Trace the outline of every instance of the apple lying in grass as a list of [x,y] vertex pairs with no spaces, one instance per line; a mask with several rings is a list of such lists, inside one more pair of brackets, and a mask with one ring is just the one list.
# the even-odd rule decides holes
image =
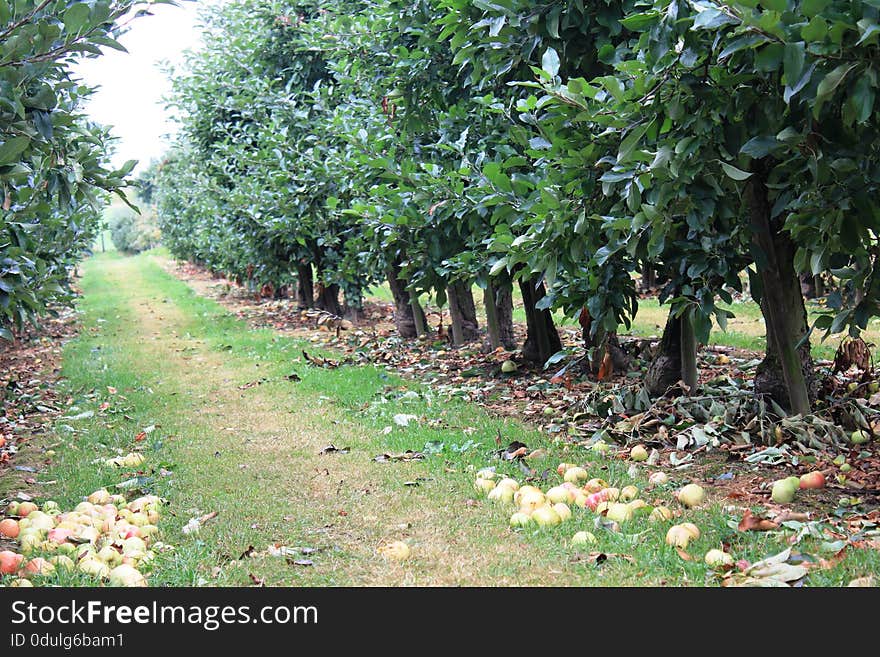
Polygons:
[[619,499],[622,502],[628,502],[633,500],[638,497],[639,491],[638,487],[632,485],[628,485],[620,490]]
[[774,482],[771,489],[771,497],[772,501],[778,504],[786,504],[791,503],[794,499],[799,486],[793,486],[791,481],[789,479],[785,479]]
[[517,512],[511,515],[509,522],[510,526],[516,528],[522,528],[527,527],[533,523],[531,516],[525,513],[521,512]]
[[665,540],[668,545],[682,549],[686,549],[691,539],[691,534],[684,528],[680,525],[674,525],[668,529]]
[[529,491],[520,496],[518,503],[521,511],[528,513],[532,512],[538,508],[543,506],[548,502],[544,494],[540,492]]
[[105,489],[100,489],[90,494],[87,498],[88,502],[94,505],[101,505],[109,503],[111,499],[111,494]]
[[[146,587],[147,583],[145,577],[135,568],[129,565],[123,565],[117,566],[110,571],[108,576],[109,580],[108,585],[114,587]],[[408,545],[406,551],[408,557],[409,551]],[[386,552],[386,556],[390,556]],[[407,545],[403,542],[402,545]]]
[[595,544],[597,541],[595,535],[590,532],[586,531],[580,531],[575,533],[571,540],[572,545],[584,545]]
[[0,551],[0,575],[10,575],[17,572],[23,559],[23,555],[8,550]]
[[824,474],[820,471],[815,471],[801,475],[799,482],[799,488],[804,489],[822,489],[825,485],[825,479]]
[[0,521],[0,537],[3,537],[13,539],[17,538],[20,532],[19,523],[13,519],[7,518]]
[[42,557],[35,557],[27,562],[21,569],[20,571],[23,575],[28,577],[33,576],[47,576],[53,574],[55,570],[54,565]]
[[[498,482],[497,487],[505,487],[509,488],[515,493],[520,487],[519,483],[515,480],[509,477],[505,477]],[[157,521],[158,519],[158,511],[154,511],[150,510],[147,514],[151,520],[151,524],[155,524],[157,523],[152,521],[153,515],[154,514]]]
[[705,563],[710,567],[714,569],[723,569],[733,566],[734,562],[733,558],[730,554],[718,549],[712,549],[707,552],[704,558]]
[[572,517],[572,513],[569,506],[565,502],[560,502],[553,505],[553,509],[557,514],[560,518],[561,522],[564,522],[568,520]]
[[634,461],[638,462],[642,462],[647,460],[649,456],[647,449],[642,445],[636,445],[631,449],[630,454],[630,458]]
[[535,509],[531,514],[532,520],[540,527],[549,527],[557,525],[561,523],[562,519],[554,508],[550,506],[542,506]]
[[666,484],[669,480],[668,476],[665,472],[659,471],[651,474],[648,480],[651,485],[662,485]]
[[48,531],[47,540],[50,542],[57,544],[68,542],[71,537],[75,535],[75,531],[73,529],[56,527]]
[[76,566],[73,560],[69,556],[63,555],[54,555],[48,561],[58,570],[74,571]]
[[577,467],[576,464],[568,463],[563,463],[558,464],[556,471],[559,476],[564,476],[565,472],[570,468]]
[[705,500],[705,491],[701,486],[692,483],[686,485],[678,491],[677,498],[684,506],[691,508],[702,504]]
[[863,430],[856,430],[851,433],[849,437],[851,443],[854,445],[864,444],[870,440],[870,434]]
[[585,469],[579,466],[575,466],[566,470],[563,476],[564,481],[568,482],[577,483],[589,479],[589,475]]
[[596,493],[608,488],[608,484],[603,480],[599,478],[592,478],[585,483],[583,487],[584,490],[589,493]]
[[[514,490],[509,487],[503,486],[497,486],[490,491],[489,492],[487,498],[491,501],[507,503],[512,503],[514,495]],[[143,526],[149,526],[148,524]]]
[[673,513],[668,507],[664,506],[658,506],[653,509],[649,516],[649,520],[656,522],[661,521],[667,521],[673,519]]
[[33,512],[38,510],[38,506],[32,502],[21,502],[18,507],[17,511],[17,515],[22,518],[26,518]]
[[627,504],[615,502],[609,504],[606,515],[607,519],[620,523],[626,522],[632,519],[633,515],[633,511]]
[[27,579],[19,578],[10,582],[9,587],[34,587],[33,583]]

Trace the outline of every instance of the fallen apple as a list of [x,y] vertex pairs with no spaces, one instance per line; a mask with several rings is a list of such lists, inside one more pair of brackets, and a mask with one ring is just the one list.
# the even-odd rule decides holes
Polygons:
[[575,505],[580,508],[585,508],[588,506],[588,502],[589,496],[581,490],[576,496],[574,502]]
[[705,491],[701,486],[692,483],[686,485],[678,491],[677,496],[678,500],[686,507],[691,508],[699,505],[703,503],[705,499]]
[[870,440],[870,434],[863,430],[855,430],[850,434],[849,438],[851,443],[855,445],[864,444]]
[[665,540],[667,545],[684,549],[686,549],[691,539],[691,534],[680,525],[674,525],[668,529]]
[[33,583],[27,579],[19,578],[10,582],[9,587],[34,587]]
[[[514,493],[520,488],[519,483],[515,480],[511,478],[503,478],[498,482],[497,486],[510,488]],[[151,511],[147,513],[149,514],[154,513],[158,516],[158,511]]]
[[53,543],[58,544],[64,543],[75,534],[75,530],[67,528],[62,528],[57,527],[48,531],[47,540]]
[[48,561],[54,566],[56,570],[62,570],[71,571],[75,570],[75,563],[70,557],[62,554],[53,556]]
[[18,522],[10,518],[4,518],[0,523],[0,537],[4,537],[12,539],[17,538],[20,532],[20,528]]
[[20,570],[23,575],[28,577],[33,576],[47,576],[53,574],[55,570],[54,565],[42,557],[35,557],[27,562]]
[[511,527],[520,528],[528,527],[533,521],[530,515],[526,514],[522,512],[515,512],[511,517],[509,523]]
[[773,483],[771,491],[771,497],[772,501],[778,504],[786,504],[790,503],[795,499],[795,495],[798,488],[793,486],[787,478]]
[[99,550],[96,555],[96,558],[106,564],[111,568],[122,563],[122,554],[110,545],[106,545]]
[[[499,485],[492,489],[488,494],[487,498],[491,501],[506,503],[512,503],[514,495],[514,491],[509,487]],[[148,527],[152,525],[144,525]]]
[[88,555],[77,562],[77,569],[83,573],[97,577],[103,578],[109,575],[110,570],[106,564],[102,562],[92,555]]
[[632,509],[626,503],[616,503],[610,503],[606,515],[607,519],[620,523],[626,522],[632,519],[633,515]]
[[730,554],[719,549],[712,549],[707,552],[704,558],[705,563],[710,567],[714,569],[720,569],[729,567],[734,564],[733,558]]
[[517,366],[515,362],[510,360],[505,360],[501,366],[501,371],[505,374],[509,374],[513,373],[517,371]]
[[33,511],[28,516],[29,526],[43,531],[47,531],[55,527],[55,518],[41,511]]
[[566,463],[563,462],[558,465],[556,471],[559,476],[563,476],[567,470],[571,468],[576,467],[576,464]]
[[542,506],[537,508],[532,512],[531,517],[539,527],[548,527],[557,525],[561,523],[562,519],[553,507],[549,506]]
[[801,475],[799,482],[799,487],[802,489],[822,489],[825,485],[825,479],[824,474],[820,471],[814,471]]
[[630,458],[634,461],[638,462],[642,462],[647,460],[649,455],[647,449],[642,445],[636,445],[631,449],[630,454]]
[[530,491],[521,496],[518,503],[521,511],[529,513],[546,504],[547,502],[545,495],[540,492]]
[[665,472],[659,471],[653,473],[649,476],[648,480],[651,485],[662,485],[666,484],[669,480],[668,476]]
[[8,504],[6,509],[6,513],[13,516],[19,516],[18,510],[19,511],[20,501],[13,501]]
[[[123,564],[117,566],[110,571],[108,577],[109,578],[108,585],[112,587],[147,587],[146,577],[132,566]],[[409,549],[407,545],[407,557]]]
[[0,551],[0,575],[9,575],[17,572],[23,559],[23,555],[8,550]]
[[595,544],[597,541],[595,535],[590,532],[586,531],[579,531],[571,538],[571,543],[574,545],[584,545]]
[[634,517],[646,515],[652,512],[653,510],[643,499],[635,499],[628,502],[627,505],[631,510]]
[[607,443],[602,440],[599,440],[591,446],[591,450],[596,453],[600,455],[606,454],[611,450],[611,446]]
[[841,473],[845,473],[850,471],[852,467],[849,463],[845,463],[839,467],[839,469]]
[[563,476],[565,482],[577,483],[581,481],[586,481],[589,477],[589,475],[585,469],[579,466],[575,466],[566,470]]
[[48,513],[56,511],[60,511],[60,507],[59,507],[58,503],[52,500],[47,500],[49,501],[44,502],[42,506],[44,512]]
[[133,536],[124,540],[122,543],[122,552],[124,556],[128,556],[134,558],[141,558],[148,548],[142,538]]
[[673,513],[668,507],[664,506],[658,506],[653,509],[649,516],[649,520],[654,521],[667,521],[673,519]]
[[619,497],[620,502],[628,502],[638,497],[639,491],[638,487],[634,485],[628,485],[620,490]]
[[680,524],[679,526],[689,533],[692,539],[695,540],[699,539],[701,535],[699,528],[694,524],[689,522],[685,522]]
[[620,495],[620,490],[615,487],[608,487],[602,491],[605,500],[609,502],[618,502]]
[[20,547],[23,554],[27,555],[34,551],[39,550],[42,544],[42,536],[30,534],[28,535],[20,536],[19,539]]
[[476,475],[476,479],[493,479],[497,476],[495,470],[491,468],[485,468],[478,471]]
[[599,478],[593,478],[584,483],[583,489],[589,493],[596,493],[608,488],[608,484],[603,480]]
[[411,550],[408,544],[402,541],[394,541],[378,547],[376,551],[384,557],[399,561],[407,560],[411,554]]
[[38,507],[35,503],[26,501],[19,504],[17,511],[17,515],[22,518],[26,518],[33,512],[38,510]]
[[111,494],[105,489],[100,489],[90,494],[87,498],[88,502],[94,505],[101,505],[109,503],[111,498]]
[[[476,490],[484,494],[488,494],[492,490],[495,488],[496,484],[493,480],[489,479],[477,478],[474,485]],[[135,514],[132,514],[129,519],[132,524],[136,524],[133,519]]]
[[572,513],[569,507],[566,503],[560,502],[553,505],[553,509],[557,514],[560,518],[561,522],[564,522],[568,520],[572,517]]
[[546,497],[551,503],[556,503],[573,501],[573,499],[577,494],[572,494],[570,490],[560,485],[561,486],[555,486],[547,490]]

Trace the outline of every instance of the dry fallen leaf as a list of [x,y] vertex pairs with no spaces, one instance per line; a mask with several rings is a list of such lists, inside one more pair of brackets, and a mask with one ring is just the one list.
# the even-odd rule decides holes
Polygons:
[[779,528],[779,524],[774,521],[754,516],[751,511],[747,509],[744,514],[737,528],[740,532],[751,531],[767,531],[777,529]]

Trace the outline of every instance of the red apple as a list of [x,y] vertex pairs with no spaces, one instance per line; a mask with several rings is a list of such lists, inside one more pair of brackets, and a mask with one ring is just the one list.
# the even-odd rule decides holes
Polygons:
[[0,521],[0,536],[14,539],[14,538],[18,537],[20,529],[18,523],[14,520],[10,518],[7,518]]
[[819,489],[825,487],[825,479],[824,474],[820,471],[815,471],[801,475],[799,482],[799,487],[802,489]]
[[38,510],[38,506],[32,502],[21,502],[18,508],[18,515],[23,518],[27,516],[34,511]]
[[10,575],[17,572],[24,556],[8,550],[5,550],[0,552],[0,574],[5,575]]

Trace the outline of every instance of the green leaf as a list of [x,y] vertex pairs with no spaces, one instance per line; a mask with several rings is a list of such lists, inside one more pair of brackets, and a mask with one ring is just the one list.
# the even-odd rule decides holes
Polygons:
[[808,17],[812,17],[820,13],[830,5],[831,0],[802,0],[799,11]]
[[799,81],[803,71],[805,56],[805,49],[804,42],[795,42],[793,43],[786,43],[784,47],[784,53],[783,64],[785,77],[787,84],[791,85]]
[[765,46],[758,51],[755,57],[755,63],[758,70],[765,72],[773,72],[777,70],[782,63],[785,50],[783,44],[776,43],[772,43]]
[[739,21],[718,9],[713,8],[709,8],[699,12],[694,20],[692,27],[693,30],[710,29],[716,29],[726,24],[739,23]]
[[632,15],[620,20],[620,24],[624,26],[628,30],[637,32],[642,31],[658,22],[661,15],[659,11],[652,10],[644,13]]
[[90,13],[90,8],[88,4],[84,3],[77,3],[70,6],[63,14],[63,21],[66,29],[71,32],[77,33],[85,26],[89,19]]
[[749,178],[753,174],[749,172],[746,172],[736,167],[724,162],[720,162],[722,168],[727,176],[738,181],[743,181]]
[[557,51],[551,47],[546,50],[542,58],[542,69],[551,76],[556,76],[560,67],[560,60]]
[[865,123],[870,117],[872,113],[875,99],[875,94],[874,90],[871,86],[868,76],[861,76],[857,81],[853,88],[849,97],[848,102],[852,103],[855,114],[856,121],[860,123]]
[[760,4],[765,8],[773,11],[782,12],[788,9],[788,4],[787,0],[760,0]]
[[860,45],[876,36],[880,31],[880,26],[872,19],[865,18],[858,21],[858,26],[860,29],[862,35],[856,45]]
[[14,336],[10,329],[4,327],[0,327],[0,338],[1,338],[9,342],[14,342]]
[[818,85],[816,94],[817,100],[822,99],[833,94],[835,90],[847,76],[849,72],[859,64],[853,63],[851,64],[841,64],[826,75]]
[[751,139],[742,146],[740,153],[744,154],[756,159],[762,158],[768,155],[780,145],[776,138],[772,136],[759,136]]
[[801,30],[801,35],[804,40],[808,42],[823,42],[828,31],[828,24],[821,16],[816,16],[805,26]]
[[626,162],[629,156],[634,150],[652,123],[644,123],[631,130],[623,140],[620,145],[617,157],[617,165]]
[[11,163],[27,148],[30,143],[30,138],[26,136],[18,136],[10,138],[0,146],[0,167]]

